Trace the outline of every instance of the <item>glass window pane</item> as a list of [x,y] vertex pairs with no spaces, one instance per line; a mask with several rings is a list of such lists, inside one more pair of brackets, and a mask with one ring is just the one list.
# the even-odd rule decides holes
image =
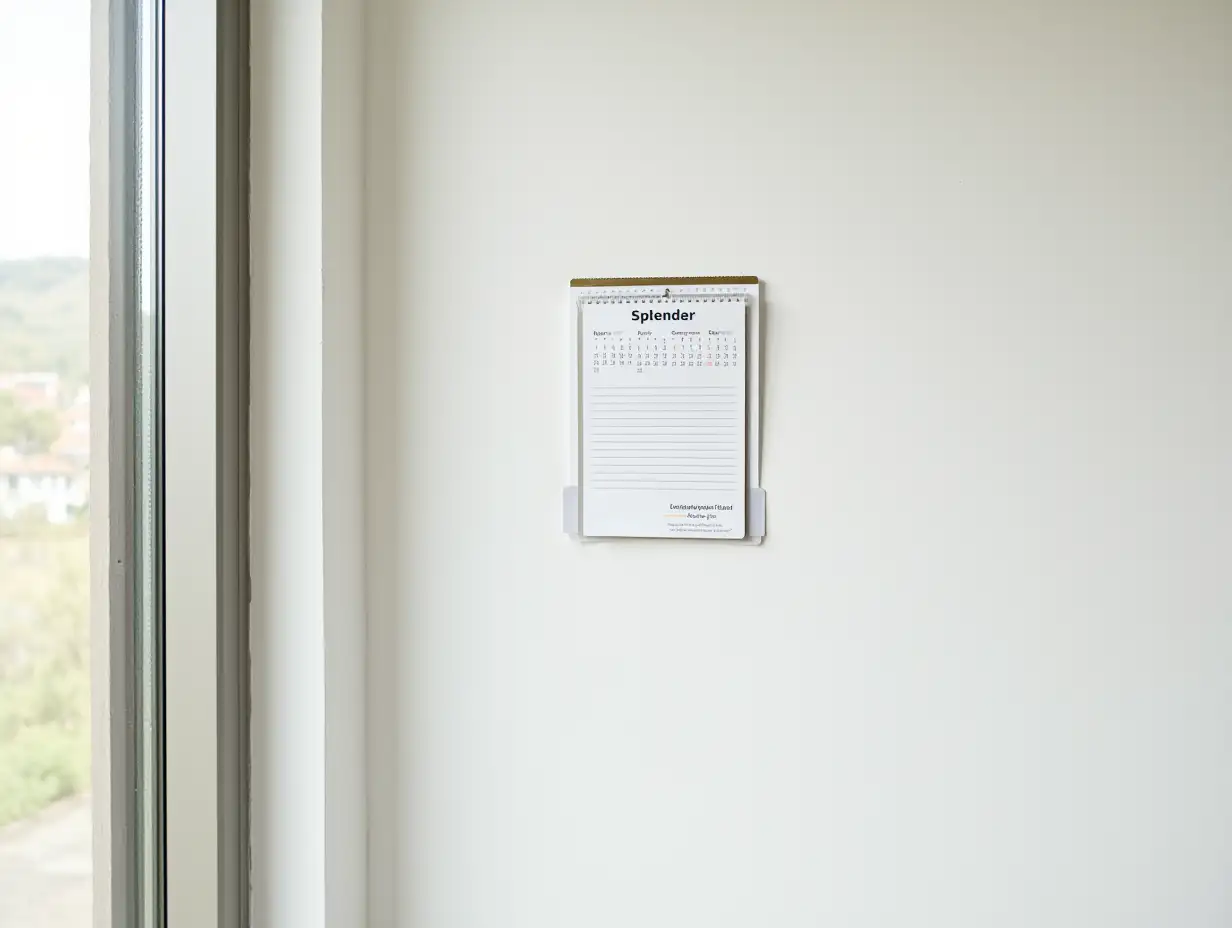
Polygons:
[[135,700],[133,710],[137,720],[134,773],[137,801],[132,852],[135,858],[137,911],[141,926],[161,925],[163,873],[163,831],[162,814],[163,748],[161,727],[163,614],[162,591],[161,409],[162,399],[161,376],[161,154],[161,3],[141,0],[133,5],[133,22],[135,130],[132,134],[134,171],[134,319],[131,333],[135,351],[132,390],[135,490],[130,518],[133,530],[136,595],[133,603]]
[[89,556],[90,486],[89,234],[90,222],[90,0],[0,0],[0,357],[0,928],[86,928],[92,924],[91,678]]

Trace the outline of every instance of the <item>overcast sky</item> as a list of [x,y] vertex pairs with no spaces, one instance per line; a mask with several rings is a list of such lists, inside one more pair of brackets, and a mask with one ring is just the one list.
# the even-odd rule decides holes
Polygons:
[[90,0],[0,0],[0,259],[49,255],[88,255],[89,192]]

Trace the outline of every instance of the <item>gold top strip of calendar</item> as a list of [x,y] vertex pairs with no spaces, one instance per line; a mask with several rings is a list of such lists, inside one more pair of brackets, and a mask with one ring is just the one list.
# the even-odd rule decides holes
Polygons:
[[601,288],[647,286],[718,286],[755,285],[759,283],[758,276],[718,276],[714,277],[638,278],[579,278],[571,280],[571,287],[596,287]]

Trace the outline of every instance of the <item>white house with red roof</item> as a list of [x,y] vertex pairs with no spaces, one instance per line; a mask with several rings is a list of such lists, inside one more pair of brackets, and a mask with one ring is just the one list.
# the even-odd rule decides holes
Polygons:
[[55,373],[0,373],[0,389],[15,396],[22,408],[29,410],[45,409],[56,413],[61,431],[47,452],[31,453],[9,446],[0,447],[0,520],[32,515],[54,523],[69,522],[74,514],[89,504],[90,399],[88,388],[82,386],[67,407],[57,405],[63,384]]
[[76,467],[63,457],[51,454],[22,455],[10,447],[0,448],[0,518],[11,519],[24,514],[42,515],[48,522],[58,524],[70,521],[74,514],[88,503],[88,472]]

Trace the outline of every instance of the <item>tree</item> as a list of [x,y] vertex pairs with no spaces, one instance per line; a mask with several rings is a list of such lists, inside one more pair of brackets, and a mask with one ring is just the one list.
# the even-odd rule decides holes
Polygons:
[[26,453],[46,452],[60,435],[60,424],[54,412],[46,409],[25,409],[11,391],[0,391],[0,447],[11,445]]

